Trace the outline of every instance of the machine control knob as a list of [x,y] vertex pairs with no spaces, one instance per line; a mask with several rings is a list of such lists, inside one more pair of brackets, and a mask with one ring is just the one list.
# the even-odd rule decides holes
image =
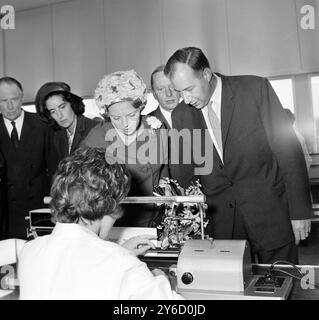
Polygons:
[[181,278],[182,282],[187,285],[191,284],[193,281],[193,275],[189,272],[187,272],[183,274]]

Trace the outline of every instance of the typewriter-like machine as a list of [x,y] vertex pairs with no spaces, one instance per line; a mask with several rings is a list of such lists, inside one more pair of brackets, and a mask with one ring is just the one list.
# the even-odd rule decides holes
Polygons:
[[[141,259],[154,268],[162,267],[164,260],[171,279],[175,279],[174,289],[187,299],[208,299],[212,300],[221,299],[241,299],[245,300],[252,299],[288,299],[292,286],[292,277],[283,276],[267,273],[263,275],[253,275],[249,243],[245,240],[215,240],[204,236],[203,213],[203,207],[205,200],[205,195],[194,195],[192,196],[180,196],[128,197],[121,202],[125,204],[135,203],[155,203],[159,204],[166,203],[198,203],[201,216],[201,238],[188,240],[181,245],[179,250],[163,250],[159,248],[155,250],[151,250]],[[30,211],[26,218],[29,222],[29,235],[35,237],[45,234],[50,233],[54,226],[50,219],[50,208]],[[44,200],[48,203],[49,199]]]

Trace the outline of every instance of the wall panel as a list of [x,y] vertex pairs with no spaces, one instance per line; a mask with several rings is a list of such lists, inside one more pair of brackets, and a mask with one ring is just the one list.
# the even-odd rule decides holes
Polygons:
[[4,46],[3,48],[4,40],[4,31],[2,30],[0,30],[0,77],[4,76],[4,70],[5,72],[4,65]]
[[50,7],[46,6],[40,8],[18,12],[16,12],[15,30],[7,30],[5,33],[5,55],[6,71],[7,75],[17,78],[23,84],[25,95],[25,101],[29,102],[33,101],[38,88],[45,82],[53,80],[52,49],[51,26],[51,20]]
[[[299,35],[299,40],[301,59],[302,68],[303,72],[319,72],[319,0],[296,0],[297,24]],[[303,29],[301,26],[301,19],[306,15],[301,13],[301,8],[305,5],[310,5],[314,8],[315,12],[314,18],[315,20],[314,29]]]
[[55,80],[59,80],[64,81],[70,84],[73,91],[83,96],[88,96],[92,95],[98,81],[106,71],[105,60],[104,26],[103,17],[103,0],[93,0],[89,1],[83,0],[77,0],[53,5],[53,32],[54,62]]
[[231,68],[232,74],[255,74],[271,76],[296,73],[301,71],[300,57],[299,52],[294,1],[288,0],[227,0],[228,23],[230,42]]
[[225,0],[163,0],[163,31],[165,59],[168,59],[177,49],[188,46],[196,46],[201,48],[210,60],[212,68],[217,71],[228,74],[230,71],[227,32],[225,5]]
[[164,62],[161,51],[161,38],[160,15],[160,1],[156,0],[119,0],[115,1],[111,0],[105,0],[105,19],[106,35],[107,67],[108,72],[112,72],[120,70],[125,70],[134,68],[143,78],[147,85],[149,85],[149,78],[152,71],[160,64]]

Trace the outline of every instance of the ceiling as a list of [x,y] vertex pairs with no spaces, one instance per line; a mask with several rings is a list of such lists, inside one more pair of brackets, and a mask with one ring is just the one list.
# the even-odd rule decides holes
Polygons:
[[0,7],[4,5],[11,5],[14,7],[15,11],[19,11],[27,9],[33,8],[50,4],[55,3],[68,1],[70,0],[0,0]]

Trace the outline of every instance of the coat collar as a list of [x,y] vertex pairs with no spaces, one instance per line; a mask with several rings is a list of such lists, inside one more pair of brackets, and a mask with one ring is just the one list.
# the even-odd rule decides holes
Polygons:
[[222,132],[223,148],[225,148],[225,144],[227,139],[229,129],[235,107],[234,94],[233,90],[229,81],[229,78],[217,73],[217,75],[221,77],[222,79],[222,85],[221,116],[221,128]]
[[82,132],[84,132],[86,128],[85,125],[85,118],[82,116],[77,116],[77,122],[75,130],[75,132],[72,144],[71,151],[71,152],[76,149],[79,144],[82,140]]
[[161,110],[159,106],[158,105],[157,109],[156,109],[151,113],[148,115],[152,115],[158,118],[162,121],[166,129],[170,129],[171,127],[167,121]]

